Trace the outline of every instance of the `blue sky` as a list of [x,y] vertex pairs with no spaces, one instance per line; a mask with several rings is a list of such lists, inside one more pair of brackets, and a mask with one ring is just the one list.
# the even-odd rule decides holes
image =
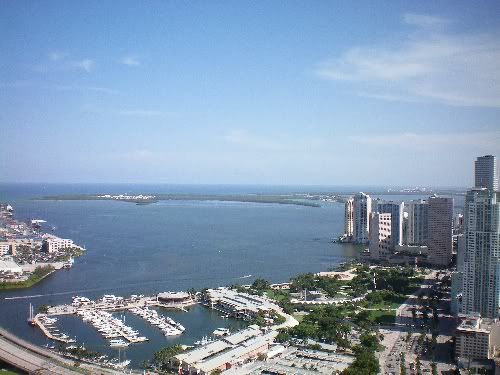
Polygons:
[[358,1],[354,2],[308,1],[170,1],[131,2],[3,1],[0,11],[0,108],[0,181],[218,183],[363,185],[416,185],[471,186],[474,156],[490,153],[500,155],[500,3],[496,1]]

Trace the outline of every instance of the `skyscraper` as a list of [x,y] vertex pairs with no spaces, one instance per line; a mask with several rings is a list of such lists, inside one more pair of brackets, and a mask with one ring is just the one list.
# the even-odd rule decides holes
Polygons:
[[480,313],[482,317],[493,318],[499,317],[498,311],[500,304],[500,193],[484,188],[476,188],[467,192],[465,206],[465,251],[463,263],[462,312],[467,314]]
[[353,202],[354,202],[353,198],[350,198],[346,200],[345,205],[345,224],[344,233],[347,238],[349,238],[353,236]]
[[386,202],[382,201],[378,202],[377,206],[373,207],[373,211],[376,211],[382,213],[391,213],[391,237],[389,246],[393,252],[397,245],[401,245],[403,241],[403,219],[404,203],[392,202]]
[[370,196],[362,192],[360,192],[354,196],[353,203],[353,242],[361,244],[366,244],[369,240],[369,222],[371,211],[371,207],[372,201]]
[[428,237],[427,241],[428,251],[428,262],[435,265],[441,265],[446,266],[451,262],[452,256],[452,233],[453,211],[453,199],[451,198],[433,196],[428,199]]
[[480,188],[485,188],[496,191],[498,190],[497,165],[496,161],[496,157],[492,155],[485,155],[476,159],[475,164],[475,187]]
[[413,200],[408,203],[408,215],[407,236],[406,243],[410,245],[425,245],[427,241],[428,237],[428,205],[427,201],[423,200]]
[[374,260],[387,260],[394,250],[391,247],[391,232],[392,228],[391,221],[391,213],[385,213],[373,212],[370,216],[370,222],[369,245],[370,257]]

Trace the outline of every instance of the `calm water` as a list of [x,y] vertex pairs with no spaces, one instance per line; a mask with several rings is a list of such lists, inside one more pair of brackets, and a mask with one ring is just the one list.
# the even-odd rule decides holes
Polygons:
[[[39,330],[29,327],[25,322],[30,301],[33,305],[69,303],[73,295],[82,295],[93,298],[109,293],[120,295],[151,294],[162,291],[221,286],[236,283],[249,283],[259,276],[274,282],[282,282],[299,273],[324,270],[354,256],[358,250],[351,246],[332,244],[330,240],[339,234],[343,227],[343,204],[325,204],[319,208],[288,205],[223,202],[174,201],[142,206],[122,202],[104,201],[44,201],[31,199],[46,194],[149,192],[228,193],[266,192],[271,193],[301,191],[293,188],[253,187],[203,187],[115,185],[4,185],[0,186],[0,201],[7,201],[14,205],[16,218],[37,218],[47,220],[48,228],[55,226],[55,235],[70,238],[88,249],[87,254],[77,260],[72,270],[60,270],[29,290],[0,293],[0,324],[20,336],[41,345],[46,345],[46,340]],[[137,317],[127,314],[126,321],[151,340],[146,343],[129,346],[125,354],[137,367],[162,346],[179,342],[189,344],[210,333],[217,327],[242,324],[233,320],[221,319],[217,314],[198,306],[189,312],[163,311],[187,328],[184,335],[167,339],[159,331]],[[74,317],[60,318],[60,328],[90,348],[103,352],[111,351],[93,328]],[[4,300],[6,296],[42,296],[16,300]]]
[[[342,191],[325,187],[194,186],[110,185],[22,185],[0,184],[0,201],[7,201],[14,205],[16,218],[23,219],[34,218],[47,220],[47,228],[56,227],[55,235],[73,239],[77,244],[85,245],[88,250],[86,255],[77,259],[72,269],[56,272],[36,286],[27,290],[0,293],[0,325],[24,338],[41,345],[48,343],[41,332],[26,325],[29,302],[35,305],[68,303],[75,294],[94,298],[110,293],[124,296],[132,294],[152,294],[163,291],[222,286],[237,283],[250,283],[258,276],[273,282],[283,282],[300,273],[325,270],[355,256],[359,250],[352,246],[330,243],[343,230],[344,208],[342,204],[326,203],[318,208],[288,205],[224,202],[173,201],[141,206],[123,202],[103,201],[40,201],[32,198],[53,194],[92,193],[216,193],[224,194],[265,193],[271,194],[304,191]],[[186,333],[176,338],[164,338],[159,330],[136,316],[126,314],[127,323],[149,338],[149,342],[130,346],[124,354],[136,368],[162,346],[178,343],[189,344],[212,332],[216,327],[241,326],[241,322],[223,319],[218,314],[197,305],[188,312],[162,311],[186,327]],[[60,318],[61,329],[94,350],[117,355],[93,328],[74,316]],[[385,199],[415,199],[421,196],[386,196]],[[12,300],[3,299],[11,296],[37,296],[31,298]],[[346,186],[345,191],[353,191]]]

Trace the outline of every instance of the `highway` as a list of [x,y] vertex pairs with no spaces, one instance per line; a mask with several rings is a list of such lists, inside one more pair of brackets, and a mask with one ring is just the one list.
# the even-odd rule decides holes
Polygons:
[[[19,369],[29,373],[44,374],[73,375],[82,373],[83,372],[70,369],[74,362],[58,356],[54,353],[29,343],[0,328],[0,360],[1,360]],[[82,364],[81,369],[87,369],[89,373],[110,374],[117,374],[121,372],[105,369],[99,367],[86,364]]]

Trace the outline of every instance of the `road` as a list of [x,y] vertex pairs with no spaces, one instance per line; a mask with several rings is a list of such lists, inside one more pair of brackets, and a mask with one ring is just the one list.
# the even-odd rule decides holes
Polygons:
[[426,275],[419,289],[409,296],[403,304],[399,306],[396,311],[395,328],[380,330],[384,337],[382,344],[385,348],[383,352],[380,353],[379,362],[382,374],[399,374],[400,370],[399,359],[399,353],[405,350],[406,344],[404,340],[409,327],[413,320],[411,310],[412,307],[416,307],[417,303],[417,297],[429,288],[431,288],[436,275],[437,271],[433,271]]
[[37,354],[27,349],[22,347],[3,337],[0,337],[0,359],[5,362],[17,368],[29,373],[46,374],[76,374],[77,372],[68,369],[51,361],[50,359]]
[[[73,375],[82,373],[71,369],[74,362],[59,356],[54,353],[34,345],[21,339],[5,330],[0,328],[0,360],[29,373],[44,374]],[[82,364],[80,368],[85,369],[92,373],[107,374],[119,374],[120,372],[95,366],[88,364]]]
[[[454,368],[453,360],[451,357],[452,349],[452,345],[450,340],[453,334],[455,324],[453,317],[449,315],[449,307],[450,303],[449,296],[442,296],[440,300],[438,308],[439,314],[439,334],[437,337],[437,343],[435,347],[431,358],[422,353],[422,346],[418,344],[419,338],[422,340],[424,334],[414,327],[415,325],[412,312],[413,309],[419,310],[421,307],[418,300],[418,296],[427,294],[431,295],[436,290],[436,277],[437,271],[433,271],[426,276],[420,288],[407,298],[407,300],[397,309],[396,316],[396,323],[394,327],[388,327],[380,332],[385,336],[382,345],[386,348],[380,355],[380,364],[382,374],[389,375],[396,375],[400,374],[401,361],[401,352],[404,355],[407,369],[410,364],[415,365],[418,356],[421,364],[422,373],[430,373],[432,360],[436,363],[438,373],[449,371]],[[429,332],[425,337],[430,341],[432,336]]]

